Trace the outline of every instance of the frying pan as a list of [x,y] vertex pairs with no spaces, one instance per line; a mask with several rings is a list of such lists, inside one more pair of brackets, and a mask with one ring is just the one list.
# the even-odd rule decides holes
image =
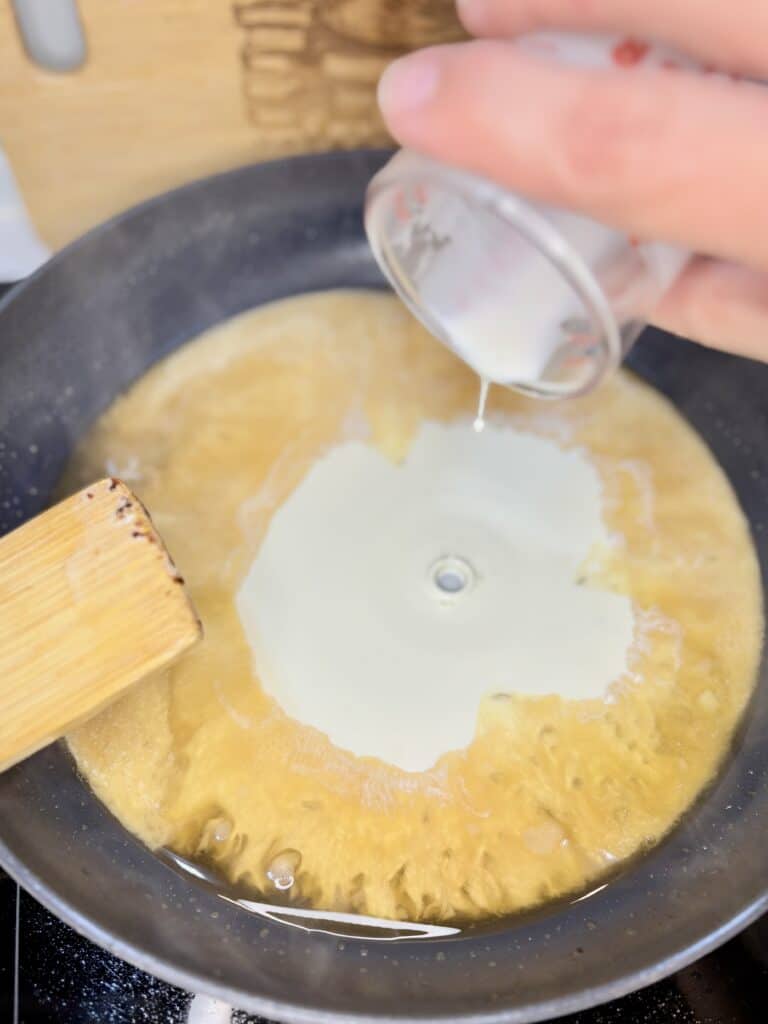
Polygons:
[[[264,919],[222,899],[212,888],[161,861],[124,830],[80,779],[63,745],[54,745],[0,777],[0,862],[34,896],[81,933],[134,964],[183,988],[206,993],[263,1016],[290,1022],[444,1020],[478,1022],[541,1020],[609,1000],[673,972],[712,949],[768,909],[768,678],[764,658],[759,684],[732,751],[715,782],[668,838],[592,894],[455,936],[429,940],[347,938]],[[268,300],[323,288],[384,286],[364,240],[360,210],[366,183],[387,154],[362,152],[314,156],[250,167],[196,183],[134,208],[63,251],[0,303],[0,533],[39,511],[51,495],[74,442],[100,412],[154,361],[218,322]],[[670,398],[703,436],[725,468],[751,523],[764,577],[768,553],[768,368],[649,331],[630,358],[634,369]]]

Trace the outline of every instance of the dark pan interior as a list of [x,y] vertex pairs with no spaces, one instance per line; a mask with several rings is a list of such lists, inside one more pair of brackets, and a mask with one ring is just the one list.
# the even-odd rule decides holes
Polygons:
[[[443,941],[382,943],[305,933],[253,917],[171,870],[127,834],[85,787],[61,746],[50,748],[0,777],[0,860],[23,885],[68,923],[118,955],[178,985],[220,996],[237,1006],[291,1022],[353,1017],[531,1021],[593,1004],[646,984],[698,957],[768,908],[765,838],[768,833],[768,693],[763,664],[759,686],[733,754],[709,792],[668,839],[596,894],[480,933]],[[197,183],[132,210],[64,251],[0,304],[0,533],[12,528],[45,505],[75,439],[111,400],[156,360],[215,323],[260,303],[291,294],[340,286],[382,286],[362,233],[361,202],[367,180],[385,157],[378,152],[316,156],[247,168]],[[724,465],[751,520],[764,575],[768,553],[768,369],[649,331],[632,356],[633,367],[673,400],[705,438]]]

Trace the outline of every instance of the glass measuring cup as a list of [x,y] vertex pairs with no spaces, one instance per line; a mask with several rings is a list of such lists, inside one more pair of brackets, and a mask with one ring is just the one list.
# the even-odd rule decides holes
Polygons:
[[[581,215],[519,197],[491,181],[403,149],[371,180],[366,196],[365,223],[369,241],[379,265],[397,293],[430,331],[471,366],[483,379],[540,397],[557,398],[578,395],[591,389],[617,367],[645,325],[649,315],[689,261],[689,252],[660,242],[642,242]],[[520,48],[586,67],[697,67],[696,63],[670,49],[616,36],[590,36],[541,33],[519,40]]]

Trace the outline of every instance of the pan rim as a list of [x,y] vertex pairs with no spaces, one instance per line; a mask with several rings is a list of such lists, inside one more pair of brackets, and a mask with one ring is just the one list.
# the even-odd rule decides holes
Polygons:
[[460,1022],[464,1024],[535,1024],[601,1005],[647,987],[675,973],[716,949],[747,927],[768,910],[768,892],[733,916],[718,929],[677,953],[647,968],[571,995],[560,996],[511,1009],[485,1012],[418,1015],[364,1014],[317,1009],[301,1004],[290,1003],[244,993],[212,980],[205,980],[205,992],[197,989],[201,977],[174,966],[171,962],[146,953],[132,943],[110,937],[103,929],[30,873],[0,838],[0,864],[15,881],[48,910],[78,933],[114,955],[184,991],[216,998],[237,1009],[260,1015],[268,1020],[287,1021],[293,1024],[423,1024],[427,1020]]

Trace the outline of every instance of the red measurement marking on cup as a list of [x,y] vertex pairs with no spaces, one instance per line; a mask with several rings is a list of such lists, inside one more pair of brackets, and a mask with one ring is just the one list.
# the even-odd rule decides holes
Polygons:
[[396,219],[401,223],[406,223],[410,218],[410,211],[405,196],[404,192],[401,190],[397,192],[395,199],[394,210]]
[[631,67],[637,65],[646,57],[650,50],[649,44],[631,38],[627,38],[616,44],[612,52],[612,58],[614,63],[621,67]]
[[584,366],[587,358],[591,354],[587,345],[584,345],[582,352],[571,352],[560,360],[560,369],[567,371],[572,371],[577,370]]
[[414,196],[417,203],[424,206],[427,202],[427,191],[426,186],[422,184],[419,184],[414,187]]

